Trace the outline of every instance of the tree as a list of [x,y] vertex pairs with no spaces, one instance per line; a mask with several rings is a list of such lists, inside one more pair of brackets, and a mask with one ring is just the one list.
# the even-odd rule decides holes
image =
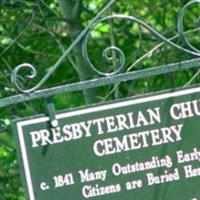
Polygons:
[[[20,0],[5,0],[0,3],[1,20],[0,27],[0,58],[1,62],[0,75],[0,92],[1,98],[7,97],[16,94],[10,81],[10,77],[13,70],[16,66],[24,62],[33,64],[36,68],[38,72],[37,79],[31,82],[26,80],[24,75],[30,72],[25,70],[19,77],[23,85],[29,88],[36,84],[46,74],[48,69],[53,65],[96,15],[100,9],[105,5],[106,1],[100,0],[40,0],[34,1],[30,0],[26,1]],[[170,47],[169,45],[157,45],[162,41],[150,32],[137,24],[123,19],[116,19],[112,20],[106,20],[93,27],[91,35],[88,39],[87,48],[89,58],[95,67],[100,71],[106,72],[116,70],[117,63],[120,61],[118,52],[112,49],[105,54],[114,58],[110,62],[102,59],[101,55],[103,50],[110,46],[118,46],[123,50],[126,60],[124,71],[144,69],[164,64],[190,59],[195,57],[191,55]],[[168,74],[135,81],[108,86],[77,93],[57,95],[54,100],[57,109],[71,108],[100,101],[104,101],[136,95],[155,91],[183,86],[193,77],[195,73],[200,74],[195,70],[189,70],[183,72]],[[18,199],[24,199],[16,160],[15,143],[13,139],[13,134],[10,127],[11,119],[28,116],[45,112],[45,105],[43,99],[39,100],[15,105],[1,109],[1,120],[7,124],[9,128],[3,131],[0,136],[0,200],[7,199],[11,200]],[[120,13],[137,17],[141,19],[161,33],[183,47],[187,47],[178,36],[177,31],[177,18],[180,8],[189,1],[174,0],[169,2],[165,0],[147,0],[145,1],[117,1],[103,16]],[[69,57],[65,59],[56,71],[45,84],[45,88],[58,85],[81,81],[99,77],[89,66],[82,53],[82,49],[83,39],[75,47]],[[199,21],[197,20],[199,8],[197,3],[190,6],[191,8],[186,11],[184,21],[185,32],[190,31],[187,35],[191,43],[198,47],[199,42],[199,38],[194,29],[199,25]],[[193,82],[198,82],[198,76],[194,76],[197,78]]]

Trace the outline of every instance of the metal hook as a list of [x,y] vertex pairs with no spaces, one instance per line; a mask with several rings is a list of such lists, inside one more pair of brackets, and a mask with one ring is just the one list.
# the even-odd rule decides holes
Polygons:
[[53,128],[54,126],[54,128],[58,126],[58,120],[56,118],[55,107],[53,103],[51,98],[50,97],[46,97],[48,98],[45,98],[45,101],[47,109],[47,113],[50,119],[50,123]]

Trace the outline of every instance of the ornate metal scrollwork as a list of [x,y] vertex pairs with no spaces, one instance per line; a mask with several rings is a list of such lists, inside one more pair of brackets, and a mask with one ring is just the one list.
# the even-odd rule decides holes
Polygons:
[[[118,73],[124,68],[125,62],[125,56],[122,50],[119,48],[115,46],[110,46],[103,50],[102,56],[105,60],[110,62],[114,60],[113,55],[110,56],[109,53],[115,51],[119,59],[119,60],[116,67],[115,65],[115,68],[116,70],[112,72],[102,72],[99,70],[95,68],[95,67],[90,60],[88,54],[86,45],[83,45],[83,55],[87,64],[93,71],[99,75],[104,76],[110,76],[114,75]],[[86,38],[85,43],[87,43],[88,39],[87,40]],[[89,36],[88,34],[87,36]]]
[[[25,69],[27,69],[30,73],[26,75],[25,79],[31,80],[35,78],[37,74],[37,69],[36,71],[35,67],[30,64],[26,63],[19,65],[13,70],[11,77],[11,81],[14,86],[16,90],[24,93],[28,93],[32,91],[34,89],[23,89],[23,88],[20,82],[20,72]],[[38,87],[35,87],[37,88],[34,88],[35,91]]]
[[[114,19],[121,19],[128,20],[134,23],[136,23],[144,28],[145,28],[157,37],[157,38],[162,40],[162,41],[167,43],[173,47],[177,49],[185,52],[195,56],[200,56],[200,51],[191,45],[189,41],[187,39],[184,34],[183,23],[184,14],[185,10],[186,9],[192,4],[198,2],[200,2],[200,0],[195,0],[185,5],[181,11],[179,16],[178,23],[178,29],[179,33],[182,37],[186,43],[188,45],[189,49],[184,48],[178,45],[170,40],[164,36],[147,24],[141,20],[132,16],[120,15],[116,15],[108,16],[100,20],[93,25],[87,34],[85,38],[85,40],[83,44],[83,54],[85,58],[87,63],[91,68],[93,71],[100,75],[102,75],[106,76],[115,74],[119,72],[123,67],[125,64],[124,60],[125,58],[123,51],[119,48],[118,47],[114,47],[114,48],[118,50],[119,56],[123,57],[123,62],[120,66],[120,70],[118,66],[116,68],[117,70],[111,73],[105,73],[98,70],[97,70],[91,62],[89,56],[88,58],[87,45],[89,38],[89,37],[93,29],[100,23],[104,21],[106,21]],[[107,47],[106,50],[108,49],[112,49],[113,47],[111,46],[112,47]],[[103,52],[105,51],[104,49]]]
[[114,59],[111,53],[115,52],[117,58],[117,62],[114,71],[110,72],[103,72],[99,70],[94,66],[89,57],[88,52],[88,42],[92,31],[99,23],[107,21],[114,19],[120,19],[127,20],[131,22],[139,25],[146,29],[153,34],[159,39],[177,49],[192,55],[200,57],[200,51],[197,49],[189,42],[184,34],[184,29],[183,25],[184,17],[185,12],[188,7],[195,3],[200,3],[200,0],[193,0],[188,3],[181,9],[178,20],[178,30],[180,35],[189,48],[187,49],[173,42],[161,34],[143,21],[137,18],[132,16],[120,15],[113,15],[101,18],[103,13],[108,9],[115,0],[111,0],[109,4],[100,12],[98,14],[92,21],[89,26],[85,28],[85,29],[78,37],[55,64],[55,65],[48,70],[48,72],[40,82],[34,87],[30,89],[24,89],[21,85],[19,77],[19,73],[22,69],[26,69],[30,70],[30,74],[26,76],[29,80],[35,78],[37,73],[35,67],[29,64],[23,64],[16,67],[13,72],[12,77],[12,82],[15,88],[19,91],[23,93],[29,93],[34,91],[40,88],[57,68],[73,49],[74,46],[84,38],[83,44],[82,46],[83,56],[85,60],[89,67],[90,66],[93,71],[99,75],[104,76],[111,76],[121,72],[125,65],[125,56],[123,51],[119,47],[115,46],[109,46],[103,50],[103,58],[108,61],[112,61]]
[[178,21],[178,31],[182,39],[189,48],[195,52],[198,52],[200,55],[200,50],[195,47],[192,45],[184,34],[184,20],[185,12],[188,8],[189,9],[190,6],[196,3],[200,3],[200,0],[193,0],[189,2],[181,9],[181,10],[179,14]]
[[13,71],[11,78],[11,81],[17,91],[24,93],[30,93],[35,91],[41,87],[46,81],[55,71],[64,60],[72,51],[75,46],[81,41],[88,31],[93,24],[100,18],[101,18],[105,11],[107,11],[112,5],[115,1],[116,0],[110,0],[107,4],[96,16],[91,22],[80,34],[69,47],[64,53],[51,68],[49,68],[46,75],[41,79],[37,85],[29,89],[23,89],[23,88],[20,83],[19,74],[20,71],[25,68],[30,70],[32,72],[26,77],[30,80],[35,78],[37,73],[35,67],[30,64],[25,63],[17,66]]

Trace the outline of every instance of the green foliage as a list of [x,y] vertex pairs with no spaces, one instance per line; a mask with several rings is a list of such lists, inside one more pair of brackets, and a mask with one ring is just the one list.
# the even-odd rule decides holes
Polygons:
[[[23,77],[22,79],[23,85],[28,88],[37,83],[46,73],[48,69],[59,59],[63,52],[71,43],[73,38],[70,33],[71,27],[68,22],[62,15],[58,2],[54,0],[4,0],[0,2],[0,64],[0,98],[11,96],[16,94],[10,81],[11,73],[15,66],[22,63],[30,63],[34,65],[38,71],[38,75],[36,80],[27,82]],[[118,62],[117,55],[115,60],[111,62],[102,59],[102,51],[106,48],[112,45],[118,46],[124,51],[126,59],[126,65],[124,71],[128,71],[130,66],[132,71],[153,67],[169,63],[182,61],[193,58],[192,56],[172,48],[167,45],[163,45],[140,62],[134,65],[135,61],[139,59],[162,41],[158,39],[150,32],[135,23],[123,20],[108,20],[97,25],[93,30],[88,43],[88,53],[92,63],[99,70],[106,72],[115,70],[116,62]],[[0,119],[6,122],[9,128],[0,134],[0,200],[24,200],[24,196],[17,164],[14,141],[14,137],[10,127],[11,119],[34,115],[41,113],[45,113],[45,105],[43,99],[12,106],[1,109],[0,115]],[[107,15],[119,13],[136,16],[144,21],[169,38],[177,35],[177,19],[178,13],[182,6],[189,1],[175,0],[154,0],[134,1],[128,0],[126,1],[117,1],[115,5],[105,14]],[[104,101],[136,95],[172,88],[181,87],[189,81],[197,71],[195,69],[162,76],[158,76],[100,88],[98,92],[98,101]],[[89,72],[82,79],[76,67],[80,56],[74,51],[71,55],[71,63],[68,58],[63,63],[51,77],[44,87],[49,87],[76,82],[85,78],[90,77]],[[81,91],[75,93],[58,95],[54,99],[57,110],[77,107],[85,104],[85,97]],[[91,20],[98,12],[101,7],[105,4],[105,0],[83,0],[80,16],[81,26],[87,26]],[[198,18],[199,12],[199,7],[197,4],[188,10],[184,21],[185,31],[195,29],[199,24]],[[188,35],[190,41],[198,48],[199,44],[199,32],[194,32]],[[178,38],[173,41],[183,46],[186,45]],[[25,71],[23,75],[27,75],[28,71]],[[82,64],[87,68],[87,64]],[[198,81],[198,76],[194,83]],[[74,33],[78,34],[80,30]]]

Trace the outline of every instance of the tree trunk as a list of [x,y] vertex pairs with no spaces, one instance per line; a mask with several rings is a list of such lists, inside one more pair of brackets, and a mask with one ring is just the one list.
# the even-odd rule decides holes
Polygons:
[[[66,21],[68,25],[68,29],[67,31],[72,41],[80,34],[83,29],[83,27],[81,24],[80,16],[82,8],[82,0],[75,0],[77,1],[69,0],[58,0],[62,14],[66,20]],[[86,64],[83,57],[81,47],[81,43],[80,43],[74,48],[73,52],[73,56],[75,59],[75,65],[76,63],[75,70],[77,71],[80,81],[82,81],[90,79],[90,78],[94,77],[94,74],[92,70]],[[98,96],[97,89],[91,89],[89,90],[85,90],[83,91],[85,100],[88,104],[94,103],[98,101]]]

